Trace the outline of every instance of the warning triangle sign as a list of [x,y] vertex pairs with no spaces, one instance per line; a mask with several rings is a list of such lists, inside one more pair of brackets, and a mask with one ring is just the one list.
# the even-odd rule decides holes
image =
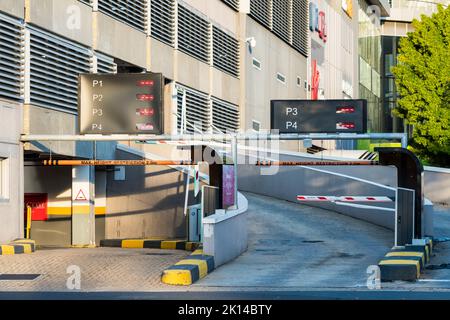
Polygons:
[[87,199],[82,189],[80,189],[75,199],[77,201],[87,201]]

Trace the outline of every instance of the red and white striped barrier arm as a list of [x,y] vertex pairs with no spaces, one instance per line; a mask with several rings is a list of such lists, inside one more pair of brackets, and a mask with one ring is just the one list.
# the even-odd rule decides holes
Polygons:
[[301,202],[337,202],[335,201],[344,202],[391,202],[395,201],[392,198],[384,196],[318,196],[302,195],[298,195],[297,200]]

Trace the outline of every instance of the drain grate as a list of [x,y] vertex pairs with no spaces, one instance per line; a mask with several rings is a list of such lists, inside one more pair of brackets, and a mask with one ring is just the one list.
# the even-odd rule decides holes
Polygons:
[[23,280],[24,281],[31,281],[36,279],[41,275],[39,274],[0,274],[0,281],[4,280],[19,281]]

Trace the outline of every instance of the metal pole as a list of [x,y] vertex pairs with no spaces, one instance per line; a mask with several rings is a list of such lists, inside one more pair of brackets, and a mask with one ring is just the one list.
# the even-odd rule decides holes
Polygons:
[[183,160],[179,161],[165,160],[45,160],[41,163],[45,166],[135,166],[156,165],[167,166],[196,165],[189,160],[185,161]]
[[[22,135],[21,142],[44,141],[197,141],[201,139],[204,141],[212,140],[229,141],[233,139],[234,135],[228,134],[203,134],[194,136],[190,134],[184,134],[180,135]],[[402,145],[406,146],[407,136],[403,133],[380,133],[358,134],[266,134],[239,134],[235,135],[237,140],[303,140],[307,139],[322,140],[348,140],[369,139],[402,140]]]
[[[173,161],[171,160],[45,160],[41,162],[45,166],[145,166],[150,165],[173,166],[190,166],[198,164],[188,160]],[[361,166],[380,165],[378,161],[257,161],[256,165],[259,166]],[[237,161],[237,141],[233,147],[233,161]],[[236,164],[234,170],[237,175],[237,167]],[[234,181],[237,185],[237,180]]]
[[374,165],[378,165],[380,164],[376,161],[321,161],[257,161],[256,164],[258,166],[355,166]]
[[238,160],[238,142],[236,136],[234,136],[232,142],[232,153],[234,173],[234,197],[235,203],[234,205],[235,209],[238,209],[238,180],[237,182],[238,176],[238,172],[237,168]]
[[408,145],[408,139],[407,134],[403,134],[403,137],[401,139],[401,144],[402,148],[405,148],[406,149]]
[[[191,167],[189,167],[189,169],[187,173],[186,180],[186,190],[185,197],[184,210],[184,214],[185,216],[188,215],[188,205],[189,189],[190,179]],[[189,228],[189,221],[187,221],[187,228]],[[188,235],[189,237],[189,234]]]

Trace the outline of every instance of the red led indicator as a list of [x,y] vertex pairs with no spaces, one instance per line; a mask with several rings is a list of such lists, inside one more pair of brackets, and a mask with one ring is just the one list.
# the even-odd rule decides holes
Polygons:
[[353,107],[337,107],[336,109],[336,113],[339,114],[346,114],[353,113],[355,112],[355,108]]
[[152,108],[141,108],[143,109],[138,109],[136,110],[136,114],[140,116],[153,116],[154,114],[154,109]]
[[138,81],[137,85],[141,87],[150,87],[154,86],[154,81],[152,80],[142,80]]
[[154,101],[154,95],[148,94],[137,94],[136,97],[138,100],[148,102]]
[[136,129],[140,131],[150,131],[154,130],[154,126],[152,124],[148,123],[139,123],[137,124],[136,125]]
[[355,129],[356,126],[355,125],[353,122],[340,122],[336,124],[336,129],[339,130],[346,130]]

